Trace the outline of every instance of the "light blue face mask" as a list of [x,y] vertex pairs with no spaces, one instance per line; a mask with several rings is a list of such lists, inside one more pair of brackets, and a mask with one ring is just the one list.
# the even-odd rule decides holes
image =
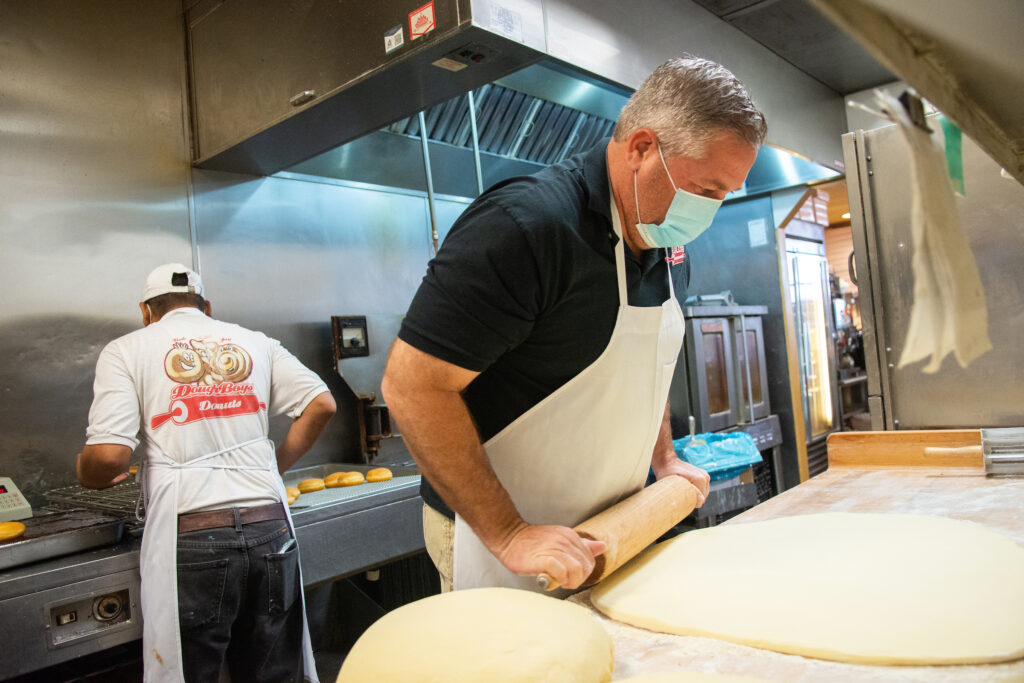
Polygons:
[[636,170],[634,174],[634,190],[637,208],[638,220],[636,227],[648,248],[683,246],[694,240],[710,226],[722,201],[694,194],[677,187],[668,169],[659,145],[658,149],[661,160],[672,185],[676,188],[675,195],[661,224],[640,223]]

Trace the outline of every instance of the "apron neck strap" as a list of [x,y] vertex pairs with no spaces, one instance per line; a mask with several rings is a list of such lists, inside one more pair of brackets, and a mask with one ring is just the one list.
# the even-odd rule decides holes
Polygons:
[[[614,231],[618,239],[614,248],[620,306],[628,306],[628,291],[626,286],[625,263],[625,244],[620,216],[617,207],[611,185],[609,180],[610,209]],[[674,285],[672,277],[672,268],[667,268],[669,291],[670,295],[668,302],[675,299]]]
[[628,292],[626,284],[625,263],[625,253],[624,255],[625,244],[622,225],[617,205],[615,201],[614,195],[610,179],[609,184],[610,209],[613,227],[614,232],[618,239],[614,247],[614,252],[618,287],[619,303],[622,308],[628,306]]

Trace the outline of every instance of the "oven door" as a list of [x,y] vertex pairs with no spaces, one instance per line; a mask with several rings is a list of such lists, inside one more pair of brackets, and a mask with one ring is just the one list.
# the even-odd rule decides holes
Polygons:
[[696,317],[687,320],[687,333],[685,339],[691,412],[697,420],[698,429],[703,432],[716,431],[728,428],[738,423],[739,413],[734,366],[733,337],[729,318]]
[[759,316],[745,316],[741,315],[731,318],[733,329],[736,384],[737,388],[739,422],[748,423],[767,417],[770,413],[762,320]]

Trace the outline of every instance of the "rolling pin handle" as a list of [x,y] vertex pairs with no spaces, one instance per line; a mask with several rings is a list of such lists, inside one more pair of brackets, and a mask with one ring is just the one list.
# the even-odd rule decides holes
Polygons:
[[560,585],[551,577],[547,573],[542,573],[537,576],[537,584],[542,590],[549,591],[557,589]]

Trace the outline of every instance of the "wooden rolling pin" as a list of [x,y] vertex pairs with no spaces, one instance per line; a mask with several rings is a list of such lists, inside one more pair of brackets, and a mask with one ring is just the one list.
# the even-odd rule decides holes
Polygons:
[[[692,512],[696,506],[697,490],[689,481],[680,476],[675,475],[663,478],[573,528],[582,538],[603,541],[607,547],[605,552],[597,556],[594,569],[582,585],[587,586],[594,585],[631,559]],[[546,574],[537,576],[538,586],[549,591],[558,588],[559,584]]]

